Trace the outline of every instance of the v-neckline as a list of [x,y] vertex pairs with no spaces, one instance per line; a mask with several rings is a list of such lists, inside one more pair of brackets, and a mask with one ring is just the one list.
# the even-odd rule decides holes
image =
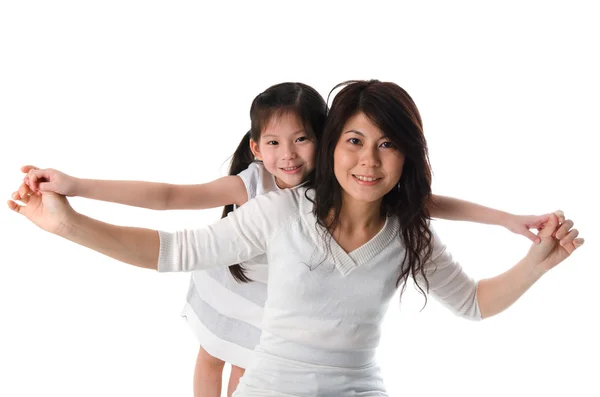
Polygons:
[[309,229],[311,236],[316,244],[325,255],[331,255],[335,266],[343,276],[347,276],[355,269],[369,262],[372,258],[383,250],[392,240],[397,235],[399,222],[396,216],[386,217],[383,227],[369,240],[349,253],[344,250],[330,233],[322,226],[316,222],[316,218],[311,211],[309,219]]

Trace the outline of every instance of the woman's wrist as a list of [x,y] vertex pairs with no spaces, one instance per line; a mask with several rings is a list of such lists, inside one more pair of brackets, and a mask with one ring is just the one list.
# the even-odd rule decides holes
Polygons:
[[53,234],[57,235],[66,239],[72,239],[73,235],[74,235],[82,215],[71,209],[67,212],[64,215],[59,222]]

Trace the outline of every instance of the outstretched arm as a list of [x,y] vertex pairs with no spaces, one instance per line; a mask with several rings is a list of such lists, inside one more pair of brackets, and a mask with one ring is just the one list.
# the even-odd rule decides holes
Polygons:
[[208,209],[231,204],[242,205],[248,200],[248,194],[242,179],[237,176],[227,176],[208,183],[189,185],[179,185],[141,181],[128,181],[85,179],[76,178],[53,169],[39,169],[33,166],[23,166],[20,171],[26,173],[22,187],[27,186],[33,193],[44,192],[53,192],[67,196],[79,196],[99,200],[158,210],[191,209]]
[[23,215],[41,228],[64,238],[118,260],[135,266],[163,271],[189,271],[229,265],[247,260],[265,252],[268,241],[279,229],[290,214],[294,215],[293,197],[290,191],[285,191],[286,197],[279,197],[275,195],[262,195],[209,227],[201,229],[179,231],[174,233],[159,232],[155,230],[117,226],[98,221],[78,213],[71,208],[66,198],[51,192],[20,195],[17,191],[13,195],[13,200],[19,200],[26,205],[21,205],[14,201],[9,201],[8,206],[13,210]]
[[[568,257],[574,250],[583,244],[584,240],[578,237],[578,230],[572,229],[573,223],[570,219],[561,223],[559,219],[565,219],[561,211],[549,215],[549,219],[542,227],[538,235],[542,241],[538,244],[532,244],[528,254],[520,261],[507,271],[495,277],[481,280],[477,282],[470,278],[453,258],[434,231],[434,245],[431,259],[426,265],[425,271],[429,285],[429,293],[447,307],[457,314],[470,319],[479,319],[489,317],[504,311],[523,295],[541,276]],[[423,279],[419,278],[419,284],[423,289],[426,285]]]
[[463,221],[502,226],[513,232],[524,236],[536,243],[540,242],[538,236],[530,231],[530,229],[537,229],[548,220],[548,214],[538,216],[532,215],[517,215],[483,206],[478,204],[450,197],[437,195],[433,195],[432,200],[428,205],[429,212],[433,218],[437,218],[449,220]]
[[45,192],[41,194],[21,195],[17,191],[12,195],[13,200],[18,200],[26,205],[21,205],[13,201],[8,201],[9,208],[23,215],[44,230],[96,251],[110,257],[135,266],[151,269],[157,269],[160,244],[158,232],[153,230],[112,225],[85,216],[74,211],[65,197],[51,192]]
[[507,271],[495,277],[479,281],[477,292],[479,307],[483,318],[495,315],[503,311],[510,306],[517,300],[540,278],[547,272],[566,259],[580,246],[584,243],[584,239],[578,237],[578,229],[572,229],[574,223],[570,220],[559,222],[562,213],[550,215],[548,222],[544,224],[538,235],[541,239],[540,244],[532,245],[527,255],[513,267]]

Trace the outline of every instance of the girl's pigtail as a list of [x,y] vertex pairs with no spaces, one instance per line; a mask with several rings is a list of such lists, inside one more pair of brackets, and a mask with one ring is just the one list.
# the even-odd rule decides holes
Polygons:
[[[251,133],[249,130],[244,136],[233,155],[229,172],[229,175],[237,175],[249,167],[254,160],[254,156],[250,148]],[[245,273],[245,269],[239,264],[229,266],[229,269],[235,280],[239,282],[248,282],[252,281]],[[230,204],[225,206],[223,209],[222,218],[226,217],[231,212],[234,210],[234,205]]]

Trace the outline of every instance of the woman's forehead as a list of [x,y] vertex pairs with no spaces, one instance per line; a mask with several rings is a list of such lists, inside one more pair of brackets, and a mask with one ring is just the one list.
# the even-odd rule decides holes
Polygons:
[[363,113],[361,112],[349,118],[345,124],[342,130],[342,135],[349,133],[354,133],[366,137],[370,138],[379,139],[386,136],[384,132]]

